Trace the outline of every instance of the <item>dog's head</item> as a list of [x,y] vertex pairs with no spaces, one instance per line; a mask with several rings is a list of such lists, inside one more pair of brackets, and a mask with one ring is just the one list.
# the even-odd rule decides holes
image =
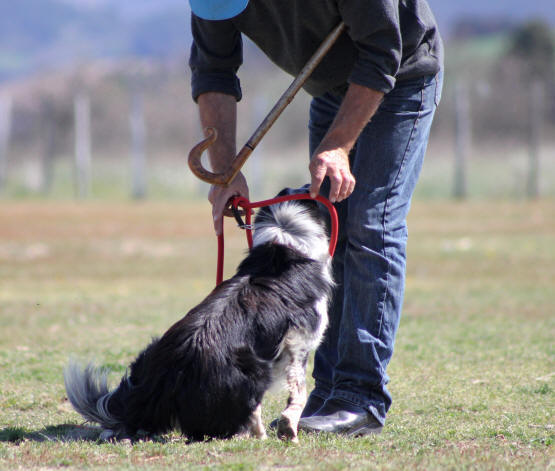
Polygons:
[[[294,200],[268,206],[260,209],[255,217],[253,242],[254,246],[266,243],[274,243],[287,246],[309,258],[320,261],[327,261],[329,257],[329,244],[328,231],[326,225],[325,215],[320,211],[316,202],[312,200]],[[287,194],[288,190],[283,190],[278,196]]]

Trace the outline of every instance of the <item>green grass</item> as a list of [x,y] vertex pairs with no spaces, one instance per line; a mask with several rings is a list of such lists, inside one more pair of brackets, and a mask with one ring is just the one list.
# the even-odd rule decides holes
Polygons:
[[[61,371],[71,355],[111,367],[114,384],[140,348],[201,300],[212,289],[215,276],[215,238],[211,235],[209,209],[207,203],[149,203],[141,204],[28,202],[0,203],[0,469],[142,469],[241,470],[288,469],[303,470],[416,469],[543,470],[553,468],[555,364],[554,347],[555,271],[555,200],[530,203],[488,202],[452,203],[416,200],[411,215],[406,300],[394,357],[388,370],[394,402],[382,435],[356,439],[301,433],[299,446],[280,442],[270,430],[267,441],[237,439],[190,444],[175,433],[151,441],[98,443],[98,430],[83,423],[66,401]],[[244,235],[229,224],[226,231],[226,271],[229,275],[245,249]],[[264,419],[267,424],[284,404],[284,395],[269,395],[264,402]]]

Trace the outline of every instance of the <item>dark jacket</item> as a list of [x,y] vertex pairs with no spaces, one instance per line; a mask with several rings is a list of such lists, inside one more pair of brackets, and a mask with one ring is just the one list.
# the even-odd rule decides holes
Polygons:
[[349,83],[354,83],[387,93],[394,87],[396,81],[437,74],[443,64],[443,47],[434,17],[425,0],[252,0],[248,6],[240,15],[228,20],[208,21],[192,15],[193,44],[191,49],[190,64],[192,72],[192,94],[195,101],[201,93],[216,91],[234,95],[238,101],[241,97],[241,89],[236,73],[242,62],[242,48],[241,33],[245,34],[280,68],[295,77],[322,41],[341,20],[348,27],[304,85],[305,90],[314,96],[329,92],[343,94]]

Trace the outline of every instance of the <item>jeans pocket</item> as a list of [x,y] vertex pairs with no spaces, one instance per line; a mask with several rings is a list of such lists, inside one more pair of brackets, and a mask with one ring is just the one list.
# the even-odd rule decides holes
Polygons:
[[436,84],[432,76],[422,78],[398,82],[393,90],[386,95],[380,107],[380,111],[399,114],[406,114],[417,113],[421,111],[423,100],[428,91],[433,91],[432,87]]

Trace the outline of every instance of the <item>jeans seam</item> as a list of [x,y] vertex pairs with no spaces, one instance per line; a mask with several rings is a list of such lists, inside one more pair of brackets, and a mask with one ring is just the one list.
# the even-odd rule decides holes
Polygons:
[[388,262],[386,276],[386,281],[383,299],[380,303],[380,311],[378,337],[381,337],[382,331],[385,306],[387,299],[388,289],[390,281],[391,271],[391,262],[389,262],[388,253],[385,241],[385,237],[388,217],[388,208],[392,192],[398,182],[399,178],[406,163],[406,159],[410,146],[414,139],[415,132],[421,116],[424,104],[424,86],[420,91],[421,99],[419,108],[406,146],[403,155],[402,161],[390,190],[386,196],[382,218],[382,227],[383,231],[382,236],[382,250],[385,258]]
[[362,400],[357,396],[351,393],[346,392],[342,391],[335,391],[335,389],[331,397],[332,401],[335,398],[339,400],[365,409],[370,413],[383,425],[385,421],[385,417],[382,417],[382,415],[372,401]]
[[331,396],[332,399],[335,398],[342,400],[361,407],[367,407],[368,401],[362,399],[358,396],[352,393],[344,391],[334,389],[334,390]]
[[315,396],[324,401],[331,395],[331,390],[332,392],[331,388],[327,393],[322,391],[321,389],[319,390],[318,388],[314,388],[310,393],[310,396]]

